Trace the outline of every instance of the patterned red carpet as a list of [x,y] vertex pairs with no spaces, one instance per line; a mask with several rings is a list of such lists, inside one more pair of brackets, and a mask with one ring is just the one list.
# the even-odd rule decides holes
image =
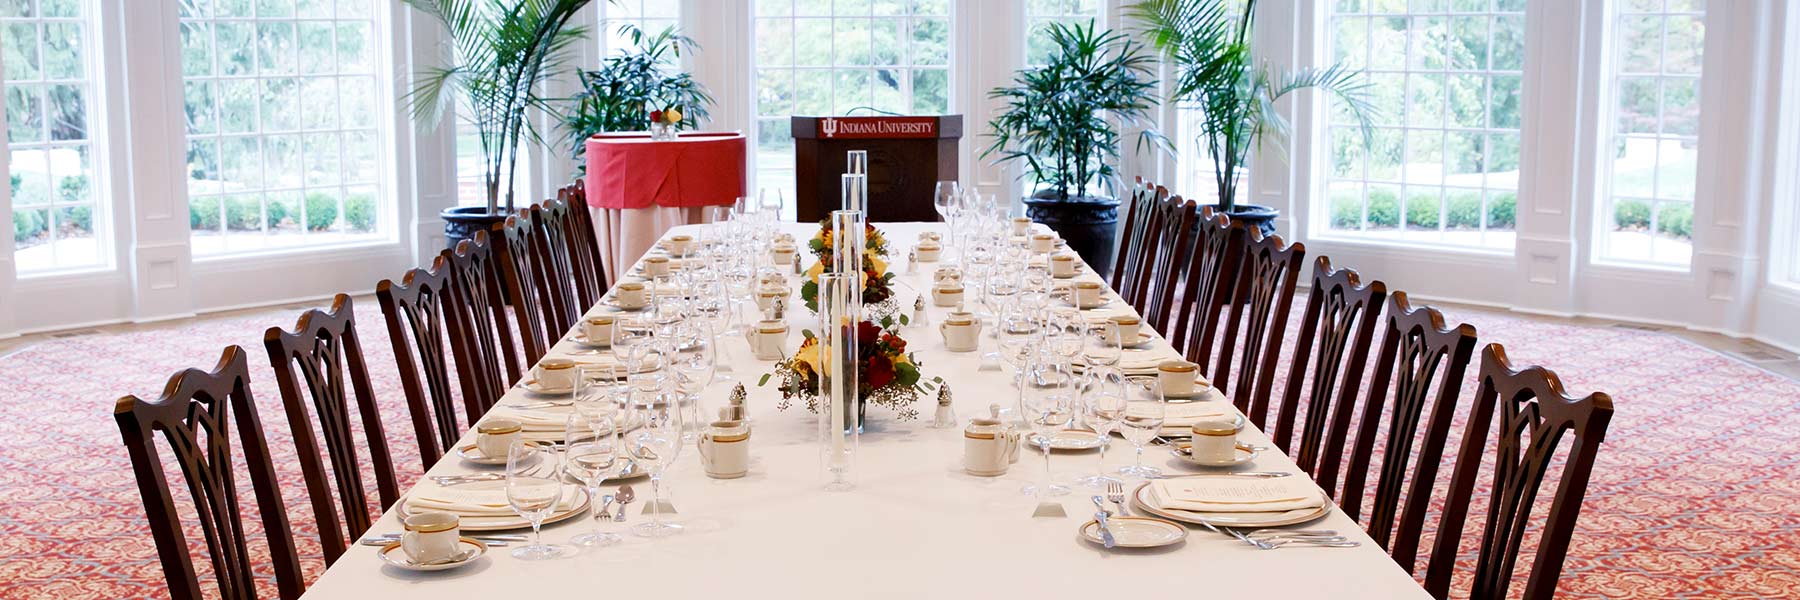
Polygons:
[[[1613,395],[1617,410],[1592,483],[1560,588],[1563,597],[1800,597],[1800,471],[1794,450],[1800,443],[1800,385],[1667,335],[1612,328],[1587,328],[1525,320],[1494,313],[1463,312],[1455,315],[1479,327],[1482,342],[1503,342],[1517,362],[1545,364],[1560,373],[1572,394],[1604,389]],[[256,392],[303,557],[318,557],[317,538],[277,392],[260,343],[262,331],[272,325],[290,326],[298,311],[272,310],[251,315],[205,320],[179,329],[70,337],[33,345],[0,360],[0,495],[0,557],[0,598],[111,599],[167,596],[130,468],[110,413],[114,399],[127,392],[153,397],[176,369],[211,366],[226,344],[242,344],[250,353]],[[371,299],[359,304],[361,330],[404,487],[410,485],[420,469],[381,317]],[[324,569],[321,559],[305,561],[309,579]],[[250,507],[247,477],[238,477]],[[1481,533],[1477,519],[1467,536]]]

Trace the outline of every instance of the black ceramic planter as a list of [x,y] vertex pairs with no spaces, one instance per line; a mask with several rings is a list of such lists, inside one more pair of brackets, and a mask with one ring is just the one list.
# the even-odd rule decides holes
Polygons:
[[1022,200],[1026,207],[1026,216],[1051,228],[1091,267],[1102,277],[1109,276],[1113,261],[1119,203],[1116,199],[1104,197],[1072,197],[1059,200],[1047,191]]
[[472,239],[477,231],[491,231],[492,226],[505,220],[506,215],[503,208],[498,214],[489,214],[484,206],[446,208],[439,214],[445,223],[446,249],[454,250],[459,241]]

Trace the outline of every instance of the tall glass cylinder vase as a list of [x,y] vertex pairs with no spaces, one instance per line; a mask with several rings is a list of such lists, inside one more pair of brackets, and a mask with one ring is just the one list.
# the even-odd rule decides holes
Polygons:
[[859,366],[860,350],[857,337],[859,318],[859,295],[853,283],[857,275],[842,273],[826,273],[819,277],[819,352],[820,373],[818,395],[819,434],[827,491],[846,491],[854,487],[853,470],[860,435],[859,392]]
[[859,174],[866,175],[868,172],[868,152],[865,150],[852,150],[847,152],[845,173],[850,174]]
[[843,210],[867,214],[867,175],[859,173],[848,173],[841,176],[841,206]]

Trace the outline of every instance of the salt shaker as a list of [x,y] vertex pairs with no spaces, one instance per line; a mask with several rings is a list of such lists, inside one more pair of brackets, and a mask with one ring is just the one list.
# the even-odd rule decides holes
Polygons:
[[940,384],[936,411],[929,427],[934,429],[951,428],[956,427],[958,422],[952,407],[952,397],[948,384]]
[[916,274],[917,253],[916,249],[908,251],[906,268],[905,273],[909,275]]
[[929,325],[924,302],[923,294],[915,298],[915,301],[910,319],[910,325],[922,327]]

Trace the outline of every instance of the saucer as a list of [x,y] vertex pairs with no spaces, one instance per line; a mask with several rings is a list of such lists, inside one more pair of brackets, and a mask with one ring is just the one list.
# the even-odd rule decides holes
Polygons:
[[650,305],[648,302],[644,305],[633,307],[629,307],[619,304],[614,296],[608,295],[602,299],[601,304],[614,309],[626,312],[636,312],[646,310]]
[[610,340],[593,340],[588,338],[584,332],[577,332],[567,339],[573,342],[584,347],[591,348],[605,348],[610,347]]
[[565,395],[570,394],[575,390],[573,385],[567,387],[555,388],[548,388],[543,386],[535,379],[527,379],[519,385],[531,393],[541,395]]
[[[1070,429],[1057,432],[1050,440],[1050,447],[1052,451],[1078,451],[1095,449],[1106,445],[1107,440],[1094,432],[1080,429]],[[1028,434],[1025,443],[1034,449],[1041,448],[1037,441],[1040,437],[1036,433]]]
[[1259,455],[1257,451],[1246,445],[1240,444],[1236,446],[1233,461],[1228,463],[1218,463],[1202,462],[1193,458],[1191,454],[1191,440],[1176,440],[1170,445],[1171,451],[1187,463],[1197,466],[1208,467],[1234,467],[1249,463]]
[[1113,300],[1107,296],[1103,296],[1096,301],[1091,303],[1083,303],[1076,300],[1073,293],[1064,299],[1068,304],[1082,310],[1089,310],[1101,308],[1112,304]]
[[1124,348],[1137,349],[1147,346],[1158,338],[1146,332],[1140,331],[1136,340],[1129,343],[1122,344]]
[[425,565],[415,563],[406,554],[402,548],[402,543],[397,541],[382,547],[378,552],[381,559],[388,564],[404,570],[421,572],[438,571],[457,568],[468,564],[482,557],[487,550],[487,546],[481,542],[467,537],[459,537],[459,549],[467,556],[461,560]]
[[1193,390],[1184,394],[1180,394],[1164,391],[1164,397],[1172,399],[1193,399],[1202,397],[1208,395],[1213,389],[1210,382],[1200,381],[1196,381],[1195,386]]
[[507,461],[507,456],[493,457],[489,457],[482,453],[478,445],[472,444],[458,447],[455,454],[462,459],[471,463],[480,465],[497,466],[504,466]]
[[[1115,547],[1124,548],[1145,548],[1165,546],[1181,542],[1188,536],[1186,528],[1178,524],[1163,520],[1143,517],[1114,516],[1108,518],[1108,529],[1115,539]],[[1096,545],[1104,545],[1097,520],[1091,520],[1081,526],[1078,532],[1078,537]]]

